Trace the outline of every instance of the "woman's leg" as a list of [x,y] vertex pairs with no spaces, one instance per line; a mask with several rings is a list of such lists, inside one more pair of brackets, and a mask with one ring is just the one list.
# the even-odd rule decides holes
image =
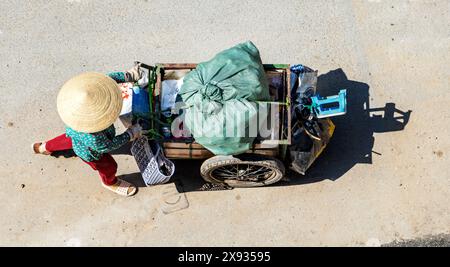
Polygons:
[[117,164],[113,158],[110,154],[103,154],[99,160],[91,162],[85,162],[89,165],[94,169],[98,171],[102,180],[104,187],[120,195],[125,196],[129,196],[133,195],[137,192],[137,188],[132,184],[123,180],[117,179],[116,176],[117,168]]
[[66,136],[66,134],[62,134],[44,143],[45,147],[45,149],[49,152],[59,151],[72,149],[72,142],[71,138]]
[[98,171],[103,183],[106,185],[114,185],[117,181],[116,175],[117,169],[117,164],[113,157],[109,154],[103,154],[101,158],[98,160],[90,162],[86,162],[87,164],[93,168],[93,169]]

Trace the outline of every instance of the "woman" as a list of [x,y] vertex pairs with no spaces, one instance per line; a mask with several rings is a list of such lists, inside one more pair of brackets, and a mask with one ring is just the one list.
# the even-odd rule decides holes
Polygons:
[[45,142],[33,143],[33,149],[36,154],[50,155],[52,152],[72,149],[77,156],[99,173],[104,187],[122,196],[132,196],[136,191],[136,187],[128,182],[116,178],[117,164],[109,153],[127,143],[141,136],[142,128],[137,124],[133,125],[123,133],[116,136],[113,124],[119,116],[122,106],[122,95],[117,83],[130,82],[135,82],[140,79],[141,73],[139,65],[126,72],[114,72],[107,75],[93,72],[84,73],[73,78],[65,83],[58,94],[57,101],[57,110],[66,127],[66,133]]

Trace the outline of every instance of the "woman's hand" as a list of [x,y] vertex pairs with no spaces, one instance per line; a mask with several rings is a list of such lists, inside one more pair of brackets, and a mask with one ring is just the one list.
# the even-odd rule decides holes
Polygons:
[[130,141],[132,141],[142,136],[142,128],[140,124],[136,123],[127,129],[126,131],[130,136]]
[[143,74],[143,72],[140,67],[140,64],[137,64],[132,68],[125,72],[125,81],[128,82],[136,82],[140,80]]

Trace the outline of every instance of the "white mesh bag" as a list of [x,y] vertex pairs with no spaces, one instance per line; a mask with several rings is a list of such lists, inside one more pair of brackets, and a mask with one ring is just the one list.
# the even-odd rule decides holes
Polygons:
[[150,145],[148,141],[147,137],[143,136],[134,141],[131,148],[131,152],[134,157],[142,175],[144,181],[147,186],[164,183],[168,182],[171,177],[174,173],[175,169],[174,163],[166,158],[161,148],[158,143],[154,142]]

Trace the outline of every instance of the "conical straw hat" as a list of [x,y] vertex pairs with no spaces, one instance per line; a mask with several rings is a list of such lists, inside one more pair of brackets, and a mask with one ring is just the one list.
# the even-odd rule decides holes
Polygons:
[[110,77],[100,73],[91,72],[81,74],[70,79],[63,85],[58,94],[57,101],[57,109],[60,116],[65,124],[76,131],[90,133],[102,131],[112,125],[119,115],[122,107],[122,99],[120,90],[117,83]]

